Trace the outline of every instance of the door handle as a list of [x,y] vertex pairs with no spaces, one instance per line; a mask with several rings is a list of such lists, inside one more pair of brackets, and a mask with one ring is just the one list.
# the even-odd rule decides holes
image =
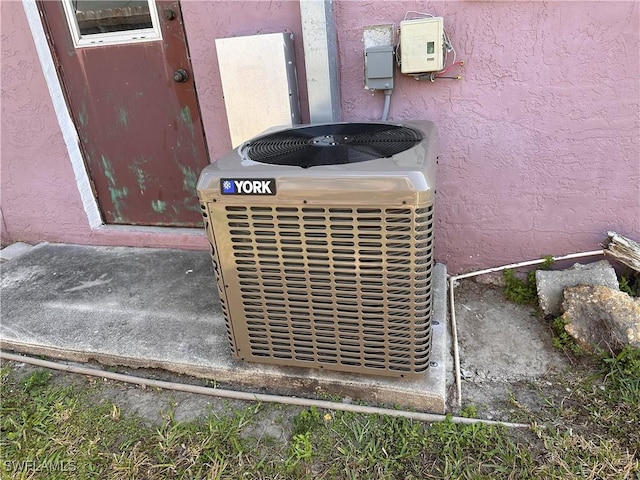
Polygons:
[[186,82],[189,78],[187,71],[183,69],[179,69],[174,72],[173,77],[174,81],[180,83]]

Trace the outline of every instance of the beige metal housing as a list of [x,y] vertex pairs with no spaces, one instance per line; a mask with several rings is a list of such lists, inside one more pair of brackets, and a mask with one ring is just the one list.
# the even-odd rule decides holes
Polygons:
[[[435,168],[439,149],[436,129],[430,121],[408,125],[424,133],[422,143],[391,157],[350,164],[306,168],[268,165],[251,161],[243,156],[241,146],[204,170],[197,186],[212,251],[212,259],[233,356],[247,361],[389,376],[412,377],[421,375],[428,370],[431,344],[431,289]],[[222,195],[221,178],[275,179],[276,195]]]

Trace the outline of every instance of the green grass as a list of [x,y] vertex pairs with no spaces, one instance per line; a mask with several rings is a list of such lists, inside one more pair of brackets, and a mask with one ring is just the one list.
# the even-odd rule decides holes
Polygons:
[[[517,407],[516,414],[519,421],[527,421],[534,425],[534,430],[542,442],[543,450],[539,452],[540,458],[537,468],[539,478],[573,478],[640,479],[640,375],[640,351],[628,347],[616,357],[602,357],[594,367],[596,371],[567,374],[554,379],[555,388],[538,390],[538,395],[545,407],[535,411],[519,403],[517,394],[511,393],[511,403]],[[536,426],[545,425],[545,429]]]
[[[245,408],[227,410],[186,422],[176,421],[173,407],[164,413],[161,423],[150,424],[109,401],[97,401],[104,383],[61,385],[44,369],[22,377],[19,369],[4,365],[2,369],[0,437],[0,478],[59,479],[360,479],[638,479],[640,468],[640,351],[628,348],[615,357],[594,358],[588,366],[569,376],[555,378],[547,387],[534,382],[529,387],[516,389],[510,396],[510,420],[531,423],[531,429],[517,430],[486,424],[462,425],[448,421],[430,424],[394,417],[248,403]],[[272,418],[276,412],[287,437],[283,440],[253,433],[264,418]],[[475,417],[479,408],[470,404],[459,414]],[[527,405],[535,395],[535,406]]]

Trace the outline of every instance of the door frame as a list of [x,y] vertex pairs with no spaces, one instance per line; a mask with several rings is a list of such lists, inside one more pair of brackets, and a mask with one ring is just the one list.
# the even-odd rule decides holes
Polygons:
[[172,233],[192,236],[205,237],[204,229],[186,227],[122,225],[114,225],[106,224],[99,209],[97,198],[93,190],[89,174],[80,147],[79,136],[71,115],[58,74],[38,7],[35,0],[22,0],[23,6],[44,76],[53,104],[55,114],[64,140],[76,183],[89,226],[91,230],[120,232],[159,233]]

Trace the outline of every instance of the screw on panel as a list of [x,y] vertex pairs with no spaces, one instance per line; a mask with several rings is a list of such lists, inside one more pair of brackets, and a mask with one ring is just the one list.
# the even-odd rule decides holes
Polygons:
[[438,363],[434,361],[430,362],[430,367],[438,367]]
[[440,324],[440,322],[436,320],[433,320],[432,322],[432,326],[433,325],[435,326]]

